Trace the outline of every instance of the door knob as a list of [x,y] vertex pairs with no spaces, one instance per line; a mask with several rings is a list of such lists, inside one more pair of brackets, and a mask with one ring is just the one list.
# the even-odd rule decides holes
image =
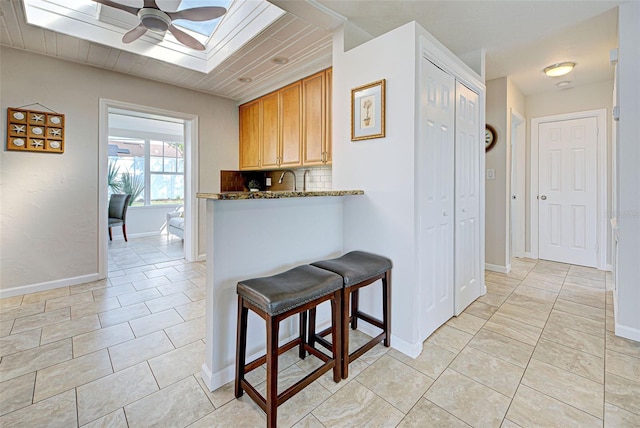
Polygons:
[[543,196],[540,196],[541,201],[542,200],[546,200],[547,199],[546,195],[541,195]]

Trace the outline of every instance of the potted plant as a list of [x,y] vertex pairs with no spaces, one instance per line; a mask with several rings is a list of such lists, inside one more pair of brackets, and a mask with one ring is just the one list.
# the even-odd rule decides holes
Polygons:
[[259,181],[254,179],[249,181],[248,186],[249,190],[253,192],[255,191],[259,191],[260,189],[260,185]]

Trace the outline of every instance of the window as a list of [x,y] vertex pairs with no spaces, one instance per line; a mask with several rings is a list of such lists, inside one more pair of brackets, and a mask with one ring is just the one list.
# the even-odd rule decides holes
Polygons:
[[184,143],[182,138],[183,122],[167,121],[160,124],[158,119],[143,118],[110,113],[109,160],[108,178],[109,186],[109,193],[127,193],[132,195],[132,206],[141,206],[184,203]]

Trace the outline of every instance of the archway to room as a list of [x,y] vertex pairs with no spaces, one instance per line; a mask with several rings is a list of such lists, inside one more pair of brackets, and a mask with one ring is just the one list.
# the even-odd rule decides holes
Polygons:
[[[115,101],[102,99],[100,104],[99,197],[99,272],[101,277],[106,277],[108,271],[166,262],[184,258],[190,261],[196,260],[198,252],[197,219],[197,205],[195,199],[195,191],[197,140],[197,116]],[[113,227],[113,241],[109,241],[107,216],[109,196],[113,193],[132,193],[132,201],[127,214],[127,235],[130,241],[125,243],[121,227]]]

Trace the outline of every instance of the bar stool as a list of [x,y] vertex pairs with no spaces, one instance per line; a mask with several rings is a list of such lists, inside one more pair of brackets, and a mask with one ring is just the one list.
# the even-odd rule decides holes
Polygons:
[[[330,329],[332,334],[339,338],[341,334],[340,324],[341,292],[343,281],[339,275],[314,266],[304,265],[274,276],[241,281],[237,284],[238,304],[238,316],[236,360],[235,395],[238,399],[245,392],[267,413],[267,427],[276,427],[277,419],[277,407],[285,402],[332,368],[335,383],[341,381],[340,348],[341,341],[337,340],[331,348],[331,355],[326,355],[308,344],[305,337],[307,311],[326,301],[331,301],[332,325]],[[299,344],[299,356],[304,359],[306,351],[323,361],[322,365],[296,383],[279,394],[277,389],[278,367],[278,356]],[[252,310],[266,321],[266,355],[246,364],[246,351],[248,310]],[[279,324],[283,320],[295,314],[300,314],[300,336],[279,347],[278,340]],[[266,399],[246,379],[244,375],[267,362]]]
[[[341,357],[341,371],[343,380],[348,377],[348,365],[379,343],[383,341],[385,347],[390,347],[391,321],[391,275],[392,263],[390,259],[374,254],[361,251],[352,251],[339,258],[315,262],[311,265],[319,267],[338,274],[343,277],[341,328],[342,332]],[[383,321],[359,310],[359,289],[377,281],[382,279],[382,291]],[[357,329],[358,318],[381,329],[381,333],[351,353],[349,353],[349,323],[352,329]],[[313,347],[316,341],[326,348],[331,349],[333,345],[323,337],[332,332],[328,328],[316,334],[315,330],[315,307],[309,311],[309,332],[308,343]],[[349,309],[349,297],[351,297],[351,316]]]

